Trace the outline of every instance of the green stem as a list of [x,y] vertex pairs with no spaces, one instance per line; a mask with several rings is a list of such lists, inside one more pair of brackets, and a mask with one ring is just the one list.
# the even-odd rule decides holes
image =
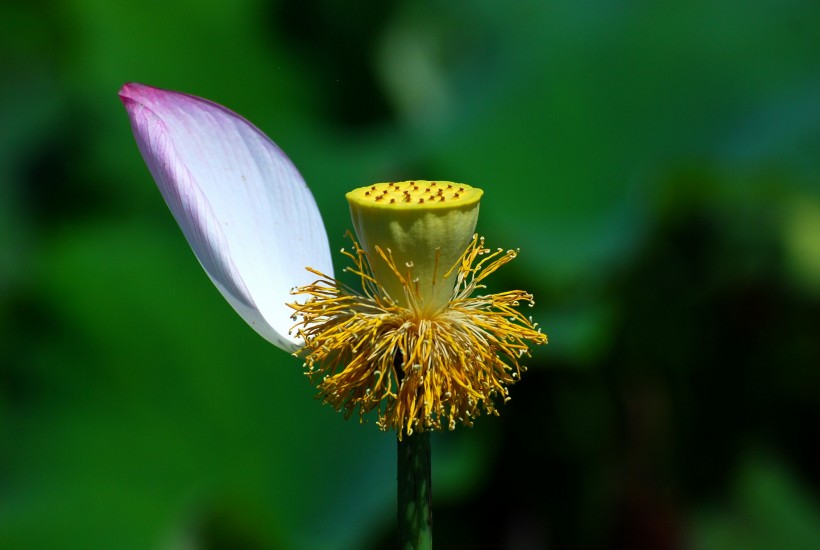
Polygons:
[[424,550],[432,549],[432,520],[430,440],[429,432],[417,432],[398,441],[397,477],[398,485],[398,517],[399,549],[404,550]]

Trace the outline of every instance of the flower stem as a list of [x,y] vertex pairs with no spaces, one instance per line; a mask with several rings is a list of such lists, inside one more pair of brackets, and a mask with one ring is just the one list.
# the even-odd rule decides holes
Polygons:
[[399,549],[404,550],[432,550],[432,521],[430,432],[417,432],[399,440],[397,449],[398,515]]

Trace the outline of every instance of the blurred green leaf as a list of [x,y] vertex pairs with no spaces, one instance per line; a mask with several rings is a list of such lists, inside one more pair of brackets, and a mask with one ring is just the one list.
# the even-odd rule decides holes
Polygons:
[[[362,483],[362,479],[389,480],[393,474],[394,437],[347,421],[312,399],[313,390],[300,371],[299,361],[260,341],[212,289],[180,235],[172,239],[145,224],[126,221],[100,233],[95,227],[75,227],[55,239],[44,258],[40,275],[43,295],[57,307],[52,325],[37,334],[26,361],[46,383],[24,418],[27,429],[16,435],[3,475],[12,489],[0,503],[0,534],[13,547],[87,547],[96,545],[141,548],[152,546],[158,534],[190,529],[220,510],[224,498],[236,499],[270,520],[256,536],[293,548],[323,547],[331,540],[340,547],[356,548],[371,526],[386,521],[385,504],[392,501],[393,483]],[[58,515],[66,523],[47,531],[36,528]]]
[[820,506],[807,492],[804,485],[782,462],[764,454],[757,453],[749,456],[739,468],[732,503],[718,510],[710,510],[708,515],[702,513],[695,521],[693,547],[704,550],[789,548],[797,550],[817,548],[820,543]]

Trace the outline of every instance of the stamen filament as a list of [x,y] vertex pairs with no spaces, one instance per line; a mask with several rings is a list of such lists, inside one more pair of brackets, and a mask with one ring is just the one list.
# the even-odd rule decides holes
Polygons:
[[381,430],[394,429],[399,434],[455,427],[459,422],[469,426],[479,413],[498,414],[494,401],[497,395],[505,402],[509,399],[508,387],[519,380],[526,368],[519,363],[520,358],[529,356],[529,343],[544,344],[548,339],[531,321],[516,309],[522,301],[532,305],[532,294],[517,290],[472,297],[486,277],[516,257],[517,251],[490,250],[484,247],[484,239],[475,236],[459,259],[445,274],[445,278],[455,271],[456,281],[451,300],[435,312],[426,312],[412,276],[412,263],[403,272],[396,264],[390,251],[376,247],[378,258],[399,280],[404,292],[401,302],[389,295],[373,274],[370,256],[353,241],[353,252],[343,251],[354,265],[346,270],[360,279],[361,291],[357,292],[338,281],[310,268],[319,278],[313,283],[293,290],[293,294],[308,295],[306,302],[291,304],[296,322],[294,329],[307,345],[299,354],[304,356],[308,376],[318,383],[319,397],[348,417],[358,411],[361,421],[374,410]]

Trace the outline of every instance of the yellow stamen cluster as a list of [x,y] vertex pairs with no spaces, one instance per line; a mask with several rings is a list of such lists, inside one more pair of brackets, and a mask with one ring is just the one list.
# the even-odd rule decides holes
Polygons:
[[532,295],[518,290],[472,297],[473,292],[484,287],[480,282],[500,267],[515,258],[517,251],[490,250],[484,247],[484,240],[475,235],[459,260],[444,277],[456,273],[455,289],[448,304],[432,314],[423,310],[411,270],[397,266],[390,252],[377,247],[378,261],[383,261],[401,282],[405,295],[401,301],[389,295],[373,274],[371,257],[353,240],[353,251],[342,251],[354,264],[346,270],[360,277],[362,291],[355,291],[336,280],[311,269],[320,278],[313,284],[294,289],[293,294],[308,295],[306,303],[293,303],[296,332],[305,340],[306,347],[296,355],[304,356],[308,376],[318,382],[319,396],[348,417],[358,410],[362,420],[369,411],[377,410],[377,425],[383,430],[394,429],[398,434],[455,427],[459,422],[469,426],[479,413],[496,414],[495,399],[509,400],[508,386],[516,382],[527,368],[518,363],[521,356],[530,356],[527,341],[537,344],[547,344],[547,338],[534,323],[515,308],[522,302],[533,304]]

